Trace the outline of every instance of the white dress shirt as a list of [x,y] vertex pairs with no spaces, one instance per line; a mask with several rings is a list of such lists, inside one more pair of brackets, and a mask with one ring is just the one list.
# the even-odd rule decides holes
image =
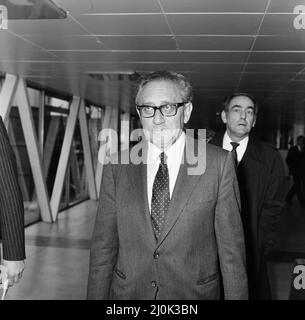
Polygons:
[[[237,143],[239,143],[239,145],[236,149],[237,155],[237,159],[238,163],[241,161],[246,150],[249,139],[249,136],[246,137]],[[233,147],[231,144],[231,142],[233,142],[226,131],[223,138],[223,143],[222,145],[223,149],[230,151],[232,151]]]
[[[182,157],[185,145],[185,134],[183,131],[182,133],[174,144],[169,147],[165,152],[167,159],[167,163],[169,176],[169,180],[170,198],[173,192],[176,181],[180,167]],[[154,180],[158,170],[160,162],[160,155],[163,151],[149,141],[148,145],[147,166],[147,190],[148,196],[149,208],[151,211],[151,206],[152,192]]]

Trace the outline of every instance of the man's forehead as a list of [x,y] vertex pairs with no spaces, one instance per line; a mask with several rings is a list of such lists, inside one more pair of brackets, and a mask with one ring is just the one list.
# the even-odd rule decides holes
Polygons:
[[174,82],[169,80],[153,80],[143,86],[140,90],[138,94],[138,98],[140,99],[147,98],[155,98],[153,97],[159,98],[163,97],[165,98],[180,97],[181,95],[178,85]]
[[254,105],[253,100],[246,96],[238,96],[233,98],[232,98],[229,104],[229,108],[234,106],[238,106],[246,108],[254,108]]

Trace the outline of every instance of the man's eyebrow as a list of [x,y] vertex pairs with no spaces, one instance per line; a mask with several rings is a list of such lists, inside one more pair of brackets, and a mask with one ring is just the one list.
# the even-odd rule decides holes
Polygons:
[[[239,108],[243,108],[242,107],[241,105],[236,105],[238,104],[231,106],[231,108],[237,108],[235,107]],[[253,109],[254,111],[254,106],[247,106],[246,109]]]

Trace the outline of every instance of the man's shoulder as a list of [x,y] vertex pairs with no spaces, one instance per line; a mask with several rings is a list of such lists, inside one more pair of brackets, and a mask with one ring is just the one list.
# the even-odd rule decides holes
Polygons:
[[215,145],[221,147],[222,147],[223,140],[225,132],[223,131],[219,131],[218,133],[217,131],[213,138],[209,141],[209,144]]
[[250,142],[253,148],[254,147],[256,151],[255,153],[261,162],[268,166],[272,165],[275,162],[273,161],[280,162],[283,160],[277,148],[273,144],[263,141],[260,140],[252,136],[251,135],[251,139],[249,140],[249,144]]
[[264,153],[278,153],[278,150],[275,145],[272,144],[268,142],[260,140],[257,138],[253,136],[250,136],[250,138],[249,143],[250,143],[259,150]]
[[226,156],[228,152],[229,151],[225,150],[221,147],[220,146],[209,143],[207,143],[206,146],[207,154],[211,154],[213,157],[213,155],[220,156]]

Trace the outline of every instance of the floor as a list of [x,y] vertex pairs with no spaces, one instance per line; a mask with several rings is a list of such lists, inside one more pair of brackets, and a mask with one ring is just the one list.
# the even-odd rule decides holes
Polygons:
[[[296,259],[305,259],[305,210],[301,208],[298,201],[295,199],[291,205],[286,205],[283,211],[281,222],[279,229],[277,243],[268,257],[268,263],[269,277],[271,282],[273,297],[273,299],[280,300],[286,300],[290,298],[290,294],[295,294],[295,290],[291,292],[291,286],[294,268],[296,264]],[[301,291],[297,294],[302,294],[305,300],[305,292]]]
[[57,223],[52,224],[42,222],[26,227],[25,231],[26,239],[26,267],[23,274],[22,280],[15,286],[9,289],[6,300],[18,299],[29,300],[81,300],[86,298],[86,290],[87,280],[90,242],[95,216],[97,202],[93,201],[86,201],[63,212],[59,215]]
[[[86,298],[86,289],[88,270],[89,250],[97,203],[93,201],[87,201],[71,208],[59,215],[58,222],[54,224],[40,222],[25,229],[26,237],[26,251],[27,255],[26,266],[22,279],[19,284],[9,289],[6,300],[20,299],[39,300],[81,300]],[[284,208],[279,230],[278,243],[268,258],[268,269],[272,289],[273,299],[280,300],[289,300],[291,282],[296,258],[305,258],[305,214],[296,201],[291,205]]]

